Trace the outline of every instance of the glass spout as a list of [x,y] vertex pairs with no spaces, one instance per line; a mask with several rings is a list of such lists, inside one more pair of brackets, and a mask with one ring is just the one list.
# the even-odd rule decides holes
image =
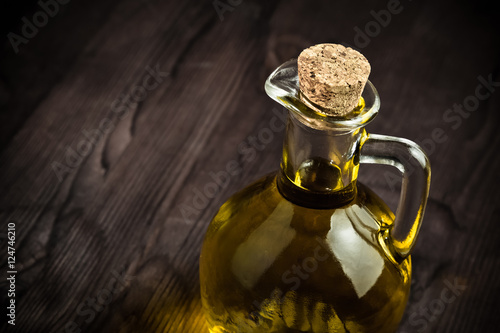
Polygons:
[[318,128],[322,128],[326,127],[335,131],[340,131],[351,130],[365,126],[374,119],[380,108],[380,99],[377,91],[371,82],[368,80],[362,94],[362,98],[355,109],[350,113],[342,117],[329,116],[322,112],[322,108],[307,100],[307,98],[300,93],[297,65],[296,59],[291,59],[280,66],[266,79],[265,88],[267,95],[276,101],[298,116],[307,126]]

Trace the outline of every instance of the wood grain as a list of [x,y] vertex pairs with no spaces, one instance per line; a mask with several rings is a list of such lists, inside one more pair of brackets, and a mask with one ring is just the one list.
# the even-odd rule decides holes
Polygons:
[[[402,10],[364,46],[356,45],[355,26],[364,31],[366,24],[375,20],[371,11],[387,10],[387,2],[273,1],[243,1],[220,18],[211,1],[110,0],[67,3],[16,55],[6,38],[1,52],[0,83],[0,171],[1,271],[7,272],[5,236],[8,221],[16,222],[17,308],[15,328],[0,320],[1,332],[206,332],[199,296],[198,258],[203,235],[212,216],[230,194],[279,166],[283,132],[278,133],[250,159],[243,157],[237,146],[248,143],[282,110],[262,90],[266,76],[276,67],[312,44],[330,42],[356,46],[371,61],[371,79],[382,97],[381,115],[367,128],[371,132],[405,137],[420,142],[430,157],[433,171],[431,193],[424,223],[413,259],[414,267],[411,298],[399,332],[495,332],[500,323],[496,310],[500,304],[498,227],[500,196],[497,189],[500,178],[498,171],[500,88],[496,89],[472,111],[452,122],[443,118],[448,109],[474,95],[479,76],[499,82],[500,26],[489,2],[463,2],[401,1]],[[363,166],[359,177],[395,207],[398,197],[398,183],[391,187],[389,169]],[[207,200],[196,201],[196,194],[213,181],[213,174],[226,169],[233,162],[242,170]],[[452,284],[464,286],[450,303],[437,302]],[[8,31],[20,32],[22,15],[33,15],[37,5],[24,9]],[[144,83],[151,71],[158,72],[156,88],[144,89]],[[86,152],[67,166],[69,150]],[[435,142],[432,132],[441,127],[447,138]],[[1,278],[1,298],[7,302],[7,282]],[[88,302],[96,298],[107,304],[93,307]],[[53,170],[57,162],[66,167],[59,175]]]

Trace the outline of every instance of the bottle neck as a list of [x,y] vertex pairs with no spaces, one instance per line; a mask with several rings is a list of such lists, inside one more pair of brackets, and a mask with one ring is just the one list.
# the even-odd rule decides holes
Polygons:
[[316,208],[332,208],[346,204],[354,198],[356,193],[356,181],[358,172],[360,143],[365,136],[365,131],[362,127],[351,130],[328,128],[316,128],[308,125],[306,120],[293,112],[289,112],[287,127],[285,135],[280,173],[278,179],[278,186],[283,195],[288,199],[301,205]]

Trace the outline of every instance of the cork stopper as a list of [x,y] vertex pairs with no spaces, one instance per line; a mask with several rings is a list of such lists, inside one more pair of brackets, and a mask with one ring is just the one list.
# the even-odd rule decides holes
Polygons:
[[336,44],[318,44],[302,51],[298,58],[298,72],[300,89],[302,94],[306,96],[308,100],[322,108],[321,112],[331,116],[344,116],[353,110],[357,105],[369,75],[371,67],[367,59],[360,53],[355,50]]

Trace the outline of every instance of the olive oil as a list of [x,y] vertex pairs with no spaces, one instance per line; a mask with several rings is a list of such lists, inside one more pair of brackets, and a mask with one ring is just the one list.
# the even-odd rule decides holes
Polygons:
[[395,216],[380,198],[362,184],[357,183],[355,198],[340,208],[331,195],[324,198],[334,209],[320,209],[304,207],[286,199],[278,190],[279,177],[270,174],[232,197],[221,207],[208,230],[202,251],[200,269],[203,303],[211,332],[394,332],[403,314],[410,285],[410,258],[398,265],[385,246],[385,238]]
[[[369,80],[353,111],[344,116],[333,116],[316,104],[301,97],[296,61],[292,60],[279,67],[266,81],[266,93],[289,110],[280,169],[233,195],[219,210],[208,227],[200,257],[200,280],[202,303],[211,333],[280,333],[291,332],[328,333],[395,332],[403,315],[408,298],[411,280],[411,252],[422,220],[430,184],[430,169],[427,157],[417,145],[408,140],[380,135],[368,135],[363,127],[377,115],[380,104],[377,92]],[[360,163],[374,163],[396,166],[403,174],[402,195],[396,216],[376,194],[357,180]],[[314,96],[320,98],[342,91],[338,86],[325,94],[314,92]],[[337,101],[341,104],[349,97],[345,94]]]

